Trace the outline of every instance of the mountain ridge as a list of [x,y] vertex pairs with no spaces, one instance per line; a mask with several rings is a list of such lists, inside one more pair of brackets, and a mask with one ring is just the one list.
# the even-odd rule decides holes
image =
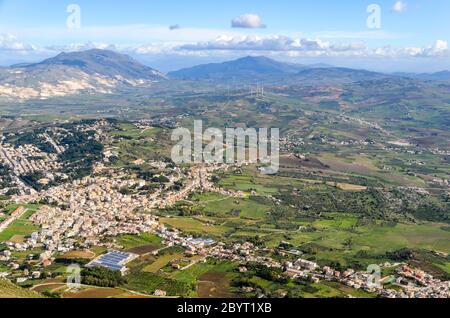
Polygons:
[[427,80],[446,81],[450,80],[450,71],[448,70],[444,70],[442,71],[431,73],[410,73],[400,72],[394,73],[395,75],[414,78],[418,79]]
[[248,56],[234,60],[218,63],[203,64],[167,73],[170,78],[185,80],[194,80],[211,79],[222,80],[228,77],[250,77],[257,76],[261,74],[269,75],[279,75],[287,73],[294,73],[304,68],[304,66],[296,64],[291,64],[279,62],[263,56]]
[[315,81],[319,80],[334,81],[342,80],[343,81],[358,81],[367,77],[367,79],[372,77],[379,78],[389,77],[390,75],[363,70],[358,70],[347,68],[337,67],[321,64],[306,65],[281,62],[266,57],[258,56],[256,57],[249,56],[221,63],[212,63],[195,66],[168,73],[169,77],[181,80],[232,81],[238,80],[242,81],[267,82],[274,83],[274,82],[297,81]]
[[90,74],[98,74],[111,76],[118,75],[122,76],[127,75],[132,78],[151,79],[149,80],[155,79],[158,77],[165,77],[162,73],[140,63],[129,56],[124,54],[120,54],[113,51],[96,49],[93,49],[84,51],[67,53],[61,53],[56,56],[34,64],[25,66],[25,68],[42,65],[61,65],[78,67],[79,68]]
[[169,80],[202,81],[225,83],[233,83],[240,82],[244,84],[256,83],[260,84],[287,85],[300,83],[306,85],[332,85],[391,78],[413,78],[419,80],[432,80],[445,81],[450,80],[450,71],[445,71],[427,74],[398,73],[388,74],[365,70],[331,66],[324,64],[307,65],[283,62],[262,56],[248,56],[233,60],[220,63],[201,64],[171,72],[166,75],[159,71],[141,63],[127,55],[108,50],[93,49],[85,51],[62,53],[37,63],[26,63],[18,64],[8,67],[0,68],[0,100],[6,100],[21,101],[33,99],[44,99],[82,94],[110,94],[132,87],[148,87],[157,82]]
[[102,94],[113,93],[122,87],[151,85],[151,83],[168,80],[163,73],[142,64],[127,55],[105,50],[92,49],[85,51],[66,53],[62,53],[38,63],[16,65],[8,68],[0,69],[0,98],[24,100],[33,99],[44,99],[61,96],[74,95],[82,93],[95,94]]

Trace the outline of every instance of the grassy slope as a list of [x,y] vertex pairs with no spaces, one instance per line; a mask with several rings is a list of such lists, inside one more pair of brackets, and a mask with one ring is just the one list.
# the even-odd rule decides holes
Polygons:
[[3,279],[0,278],[0,298],[42,298],[43,296],[35,292],[25,289],[22,288],[13,284],[7,280]]

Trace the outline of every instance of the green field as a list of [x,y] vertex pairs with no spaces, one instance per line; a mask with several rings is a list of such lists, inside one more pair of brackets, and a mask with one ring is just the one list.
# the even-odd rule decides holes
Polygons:
[[20,207],[20,205],[18,204],[11,204],[4,207],[2,212],[6,214],[7,215],[9,215]]
[[142,233],[139,235],[123,235],[116,238],[118,244],[122,245],[125,249],[129,249],[143,246],[148,245],[154,245],[158,247],[162,246],[161,245],[161,239],[157,236],[153,234],[146,233]]
[[[391,252],[405,248],[420,250],[430,250],[446,254],[450,253],[450,232],[441,229],[442,224],[423,224],[419,225],[407,224],[391,224],[384,222],[372,222],[366,225],[356,225],[354,217],[342,216],[334,214],[332,219],[314,221],[312,224],[316,230],[312,232],[289,232],[282,234],[275,234],[265,237],[267,246],[275,247],[282,241],[287,241],[297,248],[305,250],[309,256],[322,263],[337,262],[344,266],[349,266],[358,263],[364,267],[372,263],[387,261],[386,252]],[[449,273],[448,262],[439,265],[443,271]],[[360,256],[362,251],[366,257]]]
[[138,291],[142,293],[151,295],[157,290],[163,290],[167,292],[169,296],[180,296],[187,295],[190,291],[192,287],[190,285],[171,279],[157,275],[152,273],[142,272],[131,272],[127,277],[127,283],[123,286],[128,289]]
[[163,255],[159,257],[151,264],[147,266],[142,270],[145,272],[152,273],[156,274],[158,271],[164,267],[170,262],[174,260],[178,259],[182,257],[182,254],[170,254],[166,255]]
[[196,283],[199,278],[204,274],[210,272],[230,272],[236,269],[237,265],[236,263],[221,261],[209,260],[204,263],[199,263],[192,266],[186,270],[182,271],[178,271],[172,274],[171,278],[179,281],[187,283],[192,284]]
[[187,218],[175,217],[173,218],[161,218],[160,220],[163,224],[174,227],[187,233],[190,233],[202,235],[219,235],[223,234],[228,231],[227,227],[211,225],[213,226],[207,226],[203,223],[199,221],[192,218]]
[[127,123],[123,123],[119,125],[118,126],[119,129],[112,132],[110,133],[114,136],[119,137],[126,137],[138,139],[139,138],[150,138],[155,136],[158,130],[157,128],[153,128],[144,130],[136,128],[133,124]]
[[215,201],[209,200],[205,204],[201,206],[202,211],[205,215],[210,216],[220,217],[225,216],[232,217],[232,216],[251,219],[263,219],[266,215],[269,210],[270,210],[270,206],[265,205],[259,203],[252,199],[245,199],[228,198],[224,199],[220,199]]
[[28,236],[39,229],[38,227],[32,224],[32,222],[28,220],[35,212],[39,209],[40,205],[25,205],[26,211],[21,217],[14,222],[6,229],[0,233],[0,242],[8,241],[9,240],[16,235],[21,236]]

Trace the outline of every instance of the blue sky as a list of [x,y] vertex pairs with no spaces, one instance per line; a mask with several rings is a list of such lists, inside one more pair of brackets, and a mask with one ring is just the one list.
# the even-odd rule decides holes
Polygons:
[[[450,1],[446,0],[344,0],[340,1],[330,0],[239,0],[144,0],[111,1],[101,0],[73,0],[69,1],[53,0],[0,0],[0,64],[37,60],[65,51],[96,47],[113,49],[130,54],[147,63],[155,63],[164,70],[187,64],[224,60],[245,55],[266,55],[279,59],[305,63],[325,62],[338,65],[392,71],[406,70],[431,71],[450,68],[450,56],[448,46],[450,39]],[[367,21],[370,14],[366,10],[370,4],[377,4],[380,9],[380,29],[368,28]],[[66,9],[71,3],[80,7],[80,28],[68,28],[67,21],[69,14]]]

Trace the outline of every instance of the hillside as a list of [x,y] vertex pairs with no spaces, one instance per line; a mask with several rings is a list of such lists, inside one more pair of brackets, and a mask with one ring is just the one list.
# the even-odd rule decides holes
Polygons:
[[112,93],[122,87],[150,85],[154,82],[162,81],[167,78],[160,72],[141,64],[129,56],[105,50],[94,49],[86,51],[69,53],[62,53],[57,56],[38,63],[18,65],[7,68],[0,69],[0,96],[4,99],[18,99],[22,100],[33,99],[44,99],[52,97],[72,95],[82,93]]
[[42,298],[43,296],[37,293],[20,287],[13,284],[7,280],[2,278],[0,278],[0,298]]

